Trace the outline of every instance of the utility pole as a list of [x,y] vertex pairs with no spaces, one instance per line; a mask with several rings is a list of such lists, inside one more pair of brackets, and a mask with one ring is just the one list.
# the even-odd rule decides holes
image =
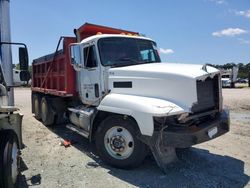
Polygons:
[[[10,32],[11,34],[10,25],[10,0],[0,0],[0,38],[1,42],[11,42],[11,37]],[[6,81],[7,86],[13,86],[13,75],[12,58],[11,45],[6,45],[2,44],[0,50],[0,56],[2,64],[2,69],[3,67],[4,74]],[[13,87],[9,87],[10,89],[8,93],[8,105],[10,106],[14,106],[14,91]]]

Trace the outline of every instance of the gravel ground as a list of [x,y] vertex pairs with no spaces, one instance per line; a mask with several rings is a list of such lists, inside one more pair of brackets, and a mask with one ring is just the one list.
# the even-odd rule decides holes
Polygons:
[[[23,188],[31,186],[35,188],[38,187],[50,188],[63,187],[96,187],[143,187],[147,188],[154,187],[250,187],[249,179],[250,169],[250,89],[246,88],[238,89],[223,89],[224,104],[228,106],[231,111],[231,129],[229,133],[209,142],[198,145],[187,151],[181,156],[179,162],[165,174],[160,171],[153,158],[150,155],[139,168],[132,170],[123,170],[112,168],[102,163],[96,155],[94,144],[89,144],[87,140],[73,132],[66,129],[63,125],[59,125],[52,128],[48,128],[34,118],[31,112],[31,104],[30,89],[24,88],[15,88],[15,95],[16,105],[24,115],[23,124],[23,139],[26,147],[22,151],[22,172],[19,178],[18,187]],[[75,143],[70,147],[66,148],[60,145],[62,139],[71,139]]]

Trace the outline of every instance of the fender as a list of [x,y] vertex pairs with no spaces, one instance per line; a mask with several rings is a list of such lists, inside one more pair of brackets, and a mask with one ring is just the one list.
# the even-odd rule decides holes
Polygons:
[[138,125],[142,135],[152,136],[154,131],[153,116],[158,117],[174,115],[182,113],[188,110],[181,107],[171,102],[165,100],[154,98],[139,96],[128,95],[122,94],[117,94],[111,93],[104,97],[100,104],[97,108],[98,110],[103,111],[131,116],[135,119]]
[[[2,114],[1,112],[0,117],[0,132],[9,131],[13,131],[16,135],[18,139],[19,145],[20,148],[22,149],[24,145],[23,146],[22,137],[22,121],[23,115],[20,113],[6,114]],[[0,107],[0,111],[2,111],[6,110],[10,112],[11,110],[4,108],[6,109]],[[12,107],[8,107],[11,108],[14,110],[16,109]]]

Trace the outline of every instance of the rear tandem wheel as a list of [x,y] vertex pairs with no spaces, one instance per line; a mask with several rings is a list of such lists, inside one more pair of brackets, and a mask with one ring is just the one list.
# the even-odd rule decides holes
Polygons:
[[39,95],[35,94],[33,96],[34,106],[34,110],[35,118],[39,120],[41,119],[41,108],[40,110],[41,97]]
[[55,114],[52,108],[51,104],[49,100],[49,98],[45,97],[43,97],[40,104],[41,104],[41,117],[42,121],[45,126],[50,126],[54,123],[55,115]]

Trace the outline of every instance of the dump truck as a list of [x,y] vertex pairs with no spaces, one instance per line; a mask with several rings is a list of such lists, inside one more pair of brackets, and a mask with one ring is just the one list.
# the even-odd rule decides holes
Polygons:
[[[188,148],[192,146],[218,137],[229,131],[229,111],[223,108],[222,100],[221,77],[220,71],[207,65],[162,63],[159,55],[156,42],[135,32],[118,29],[86,23],[79,28],[74,30],[75,37],[61,37],[54,53],[33,60],[32,67],[32,111],[37,119],[42,121],[44,125],[50,126],[67,120],[66,127],[78,133],[90,141],[94,141],[99,155],[104,162],[119,168],[132,168],[138,166],[149,152],[151,150],[156,161],[160,168],[166,172],[167,166],[176,160],[176,148]],[[61,40],[63,48],[59,49]]]
[[19,48],[19,58],[20,66],[22,70],[20,73],[22,81],[26,81],[28,77],[28,54],[26,45],[23,43],[15,43],[10,41],[10,25],[9,4],[9,0],[0,0],[0,187],[9,188],[13,188],[17,182],[17,178],[20,168],[20,151],[23,147],[22,134],[22,121],[23,115],[19,113],[19,109],[14,106],[13,80],[12,69],[12,59],[11,46],[14,45],[23,46]]

